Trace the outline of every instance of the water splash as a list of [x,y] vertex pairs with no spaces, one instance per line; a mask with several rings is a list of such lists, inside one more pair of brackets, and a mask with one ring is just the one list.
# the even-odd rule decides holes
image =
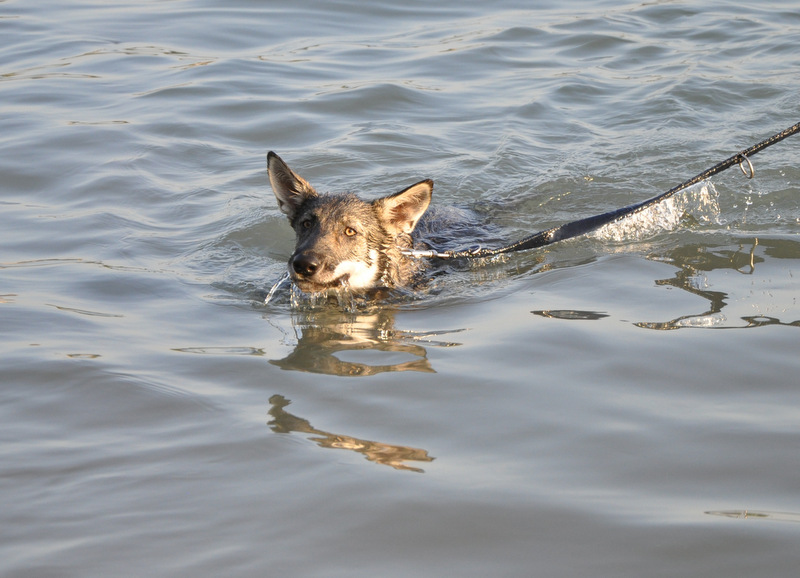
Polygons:
[[347,312],[359,312],[372,303],[366,297],[354,293],[347,282],[343,280],[339,287],[331,288],[324,291],[309,293],[303,291],[294,283],[290,281],[289,273],[285,273],[273,286],[263,303],[269,304],[280,288],[285,284],[289,284],[288,303],[291,309],[302,311],[310,311],[316,309],[325,308],[335,303],[340,310]]
[[289,280],[290,276],[289,272],[287,270],[272,287],[268,293],[264,301],[264,305],[269,304],[272,299],[279,289]]
[[348,280],[342,280],[341,287],[335,289],[333,293],[338,302],[339,307],[348,312],[355,312],[358,308],[358,303],[356,298],[350,287]]
[[666,231],[671,231],[678,227],[685,218],[691,218],[700,223],[712,223],[719,224],[721,213],[718,200],[718,192],[709,180],[682,191],[665,200],[642,211],[604,226],[592,234],[602,240],[619,242],[644,239]]

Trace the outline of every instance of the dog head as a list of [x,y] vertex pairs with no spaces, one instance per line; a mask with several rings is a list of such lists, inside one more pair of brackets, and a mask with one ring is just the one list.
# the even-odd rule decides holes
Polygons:
[[268,172],[271,185],[280,209],[288,218],[297,235],[295,250],[289,260],[289,272],[294,283],[302,290],[308,292],[323,292],[331,289],[347,287],[356,292],[399,284],[406,276],[401,274],[404,265],[412,267],[398,249],[412,247],[411,234],[431,201],[433,182],[429,180],[422,181],[399,192],[368,203],[351,194],[318,194],[307,181],[291,170],[279,156],[271,151],[268,155]]

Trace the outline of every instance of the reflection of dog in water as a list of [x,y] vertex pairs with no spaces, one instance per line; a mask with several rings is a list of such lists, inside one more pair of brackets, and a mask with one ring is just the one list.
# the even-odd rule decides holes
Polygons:
[[423,469],[405,465],[407,461],[424,462],[432,462],[435,458],[429,456],[426,450],[404,446],[392,445],[379,442],[360,439],[345,435],[335,434],[314,428],[308,420],[293,415],[283,410],[291,402],[280,395],[273,395],[269,400],[272,406],[269,412],[273,419],[268,424],[275,433],[288,433],[295,432],[313,434],[310,439],[323,448],[345,449],[364,454],[367,459],[376,463],[390,466],[396,469],[408,470],[423,473]]
[[390,309],[384,308],[361,314],[352,314],[330,308],[298,313],[292,320],[298,338],[295,348],[285,358],[269,360],[273,364],[283,369],[342,376],[369,376],[387,372],[412,371],[431,373],[435,372],[427,356],[426,347],[452,347],[460,344],[454,342],[437,340],[440,336],[462,330],[451,330],[418,332],[394,328],[394,314]]

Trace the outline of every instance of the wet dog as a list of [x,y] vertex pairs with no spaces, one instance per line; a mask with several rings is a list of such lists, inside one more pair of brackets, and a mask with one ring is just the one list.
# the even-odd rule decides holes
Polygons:
[[294,284],[304,292],[315,293],[344,288],[360,293],[366,293],[376,289],[403,287],[413,282],[421,267],[420,261],[403,255],[401,251],[416,247],[415,229],[430,204],[434,181],[423,180],[401,191],[370,202],[362,200],[352,194],[320,194],[304,179],[297,174],[274,152],[269,152],[267,159],[269,179],[280,209],[287,217],[296,234],[296,245],[288,263],[289,274]]

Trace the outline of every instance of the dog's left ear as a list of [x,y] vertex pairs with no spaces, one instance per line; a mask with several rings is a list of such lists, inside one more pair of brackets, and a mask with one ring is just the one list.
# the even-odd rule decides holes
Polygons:
[[396,234],[412,232],[420,219],[427,209],[431,201],[433,185],[433,180],[425,180],[411,186],[395,194],[376,200],[374,204],[382,217],[385,224]]

